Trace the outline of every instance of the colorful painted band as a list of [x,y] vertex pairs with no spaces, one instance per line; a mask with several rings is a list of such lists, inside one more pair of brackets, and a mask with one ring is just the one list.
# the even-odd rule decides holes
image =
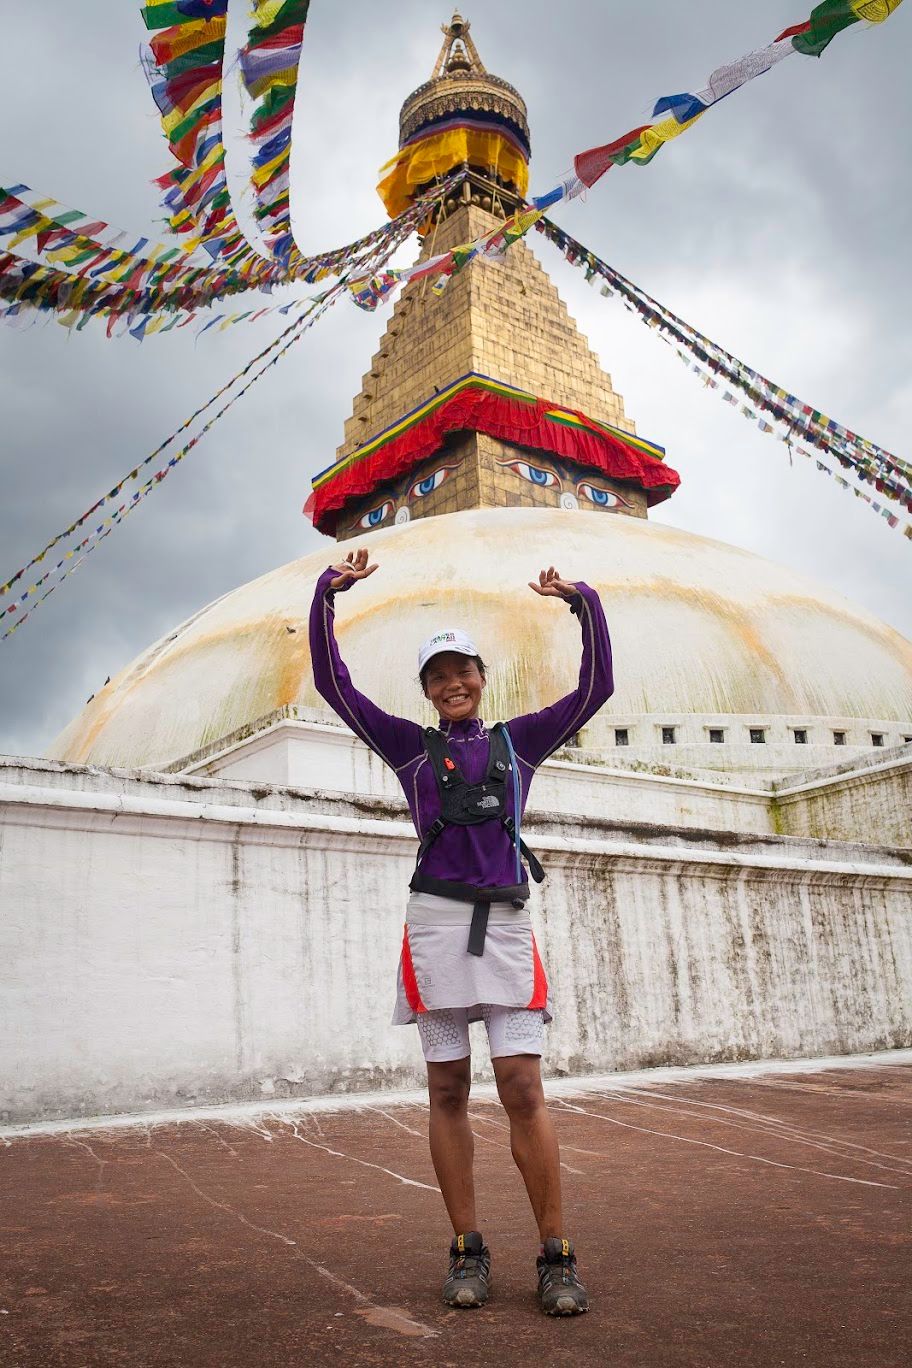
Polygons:
[[533,450],[549,452],[645,490],[650,505],[665,500],[679,484],[679,475],[662,461],[662,447],[484,376],[470,374],[460,379],[350,455],[316,476],[305,510],[319,530],[332,536],[342,507],[350,500],[371,492],[381,482],[394,479],[435,453],[450,433],[473,430]]

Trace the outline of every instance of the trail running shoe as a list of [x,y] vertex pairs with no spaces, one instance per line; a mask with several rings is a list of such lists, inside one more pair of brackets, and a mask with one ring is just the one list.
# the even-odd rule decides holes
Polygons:
[[589,1310],[588,1295],[577,1274],[576,1259],[572,1243],[568,1240],[550,1237],[544,1243],[543,1252],[537,1259],[540,1304],[544,1313],[553,1316],[575,1315]]
[[451,1306],[459,1308],[479,1307],[488,1300],[490,1280],[490,1253],[478,1231],[454,1236],[451,1244],[449,1272],[443,1286],[443,1301]]

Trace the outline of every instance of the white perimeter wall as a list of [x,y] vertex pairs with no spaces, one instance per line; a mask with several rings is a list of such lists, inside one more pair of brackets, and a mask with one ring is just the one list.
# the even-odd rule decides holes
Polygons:
[[[47,765],[8,767],[0,792],[0,1048],[4,1121],[418,1083],[424,1073],[415,1029],[388,1026],[414,842],[412,829],[373,800],[372,816],[328,795],[301,796],[223,781],[141,780]],[[552,985],[556,1020],[549,1033],[545,1068],[560,1073],[757,1056],[838,1053],[912,1044],[912,865],[897,851],[780,838],[719,836],[560,818],[542,823],[534,840],[550,876],[535,902],[534,923]]]
[[[550,759],[537,770],[530,802],[535,811],[570,813],[596,813],[606,818],[773,834],[775,827],[771,809],[772,786],[738,781],[721,774],[697,778],[677,777],[671,774],[641,772],[605,765],[601,759],[586,763]],[[391,770],[353,734],[339,725],[279,718],[254,734],[180,762],[181,773],[314,788],[318,786],[340,792],[401,797],[401,789]]]

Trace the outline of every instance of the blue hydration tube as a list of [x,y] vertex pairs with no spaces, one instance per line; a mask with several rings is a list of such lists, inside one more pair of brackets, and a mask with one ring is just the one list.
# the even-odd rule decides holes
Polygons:
[[520,845],[521,841],[520,824],[521,819],[520,802],[520,792],[518,767],[514,750],[508,727],[504,723],[503,732],[510,758],[513,786],[514,808],[516,879],[517,886],[522,882],[521,859]]

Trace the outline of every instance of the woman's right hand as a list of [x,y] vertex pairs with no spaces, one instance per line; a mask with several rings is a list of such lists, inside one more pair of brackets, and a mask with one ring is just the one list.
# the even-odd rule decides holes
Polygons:
[[330,588],[334,590],[347,589],[354,581],[363,579],[372,574],[379,566],[375,563],[368,566],[368,550],[362,548],[348,554],[344,561],[331,567],[337,573],[335,578],[330,581]]

